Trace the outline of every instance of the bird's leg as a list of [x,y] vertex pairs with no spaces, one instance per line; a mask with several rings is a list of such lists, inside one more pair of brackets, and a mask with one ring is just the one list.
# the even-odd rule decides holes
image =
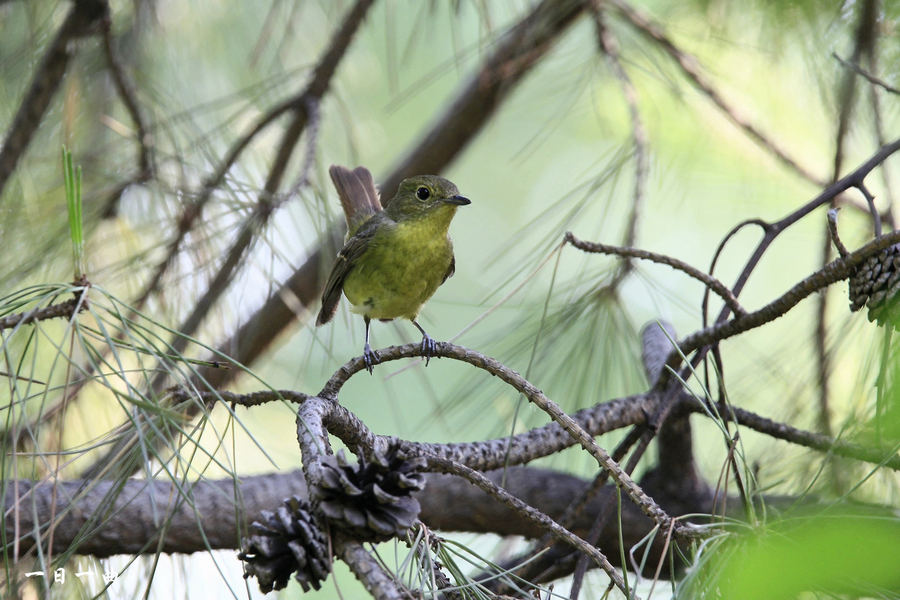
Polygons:
[[430,358],[436,355],[436,343],[434,339],[430,337],[424,329],[413,318],[412,322],[419,330],[424,335],[421,344],[421,348],[423,355],[426,359],[426,366],[427,366]]
[[366,368],[370,374],[373,374],[373,367],[381,360],[377,352],[372,350],[369,341],[370,318],[368,316],[364,316],[366,330],[365,331],[365,341],[363,357]]

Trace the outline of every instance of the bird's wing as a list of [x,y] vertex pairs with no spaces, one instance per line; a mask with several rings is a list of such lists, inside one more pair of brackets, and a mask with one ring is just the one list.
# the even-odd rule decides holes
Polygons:
[[443,284],[450,277],[454,275],[455,271],[455,256],[451,254],[451,260],[447,270],[444,275],[441,284]]
[[358,167],[352,170],[338,165],[332,165],[329,169],[329,174],[338,193],[348,226],[348,237],[352,237],[360,227],[364,223],[371,217],[382,210],[378,192],[372,174],[364,167]]
[[322,304],[316,324],[321,325],[330,321],[336,312],[338,303],[343,289],[343,282],[358,260],[367,249],[378,228],[385,220],[384,213],[378,213],[365,222],[359,229],[345,244],[338,254],[322,294]]

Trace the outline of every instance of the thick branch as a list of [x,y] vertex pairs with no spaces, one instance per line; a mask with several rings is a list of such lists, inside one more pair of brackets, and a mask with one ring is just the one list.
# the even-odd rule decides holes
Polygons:
[[[82,480],[57,482],[55,493],[53,482],[34,483],[29,481],[8,482],[4,499],[5,528],[13,532],[15,519],[19,520],[19,531],[26,532],[19,545],[23,554],[33,551],[33,532],[48,527],[41,519],[50,514],[55,496],[59,521],[54,529],[54,554],[74,546],[76,553],[104,557],[116,554],[191,553],[214,549],[239,549],[239,524],[242,529],[263,510],[270,510],[291,495],[307,496],[303,472],[297,470],[286,473],[242,477],[239,484],[240,502],[234,500],[235,482],[230,478],[197,482],[177,489],[168,481],[128,480],[118,491],[114,482],[101,481],[86,490],[91,483]],[[453,476],[426,473],[427,485],[417,496],[422,506],[420,517],[429,527],[451,531],[491,532],[506,535],[539,536],[545,531],[534,522],[523,518],[466,481]],[[514,468],[506,472],[506,489],[517,498],[555,518],[562,515],[571,497],[578,496],[587,483],[577,477],[544,469]],[[653,523],[631,504],[624,502],[622,525],[626,543],[634,545],[653,527]],[[615,548],[618,543],[618,524],[614,523],[603,534],[598,547]],[[571,530],[582,535],[589,529],[592,511],[589,505],[584,517],[575,520]],[[601,493],[591,507],[616,492],[610,486]],[[499,485],[503,472],[487,473],[490,480]],[[101,512],[109,515],[101,523],[93,522],[93,516]],[[178,500],[182,492],[190,494],[191,503]],[[618,565],[618,552],[610,552],[610,561]],[[168,519],[169,526],[162,530],[159,525]],[[19,491],[18,500],[12,493],[17,487]]]

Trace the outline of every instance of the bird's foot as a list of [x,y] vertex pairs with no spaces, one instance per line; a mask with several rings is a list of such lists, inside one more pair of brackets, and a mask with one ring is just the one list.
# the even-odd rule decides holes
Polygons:
[[377,351],[372,350],[371,346],[367,342],[364,347],[363,358],[366,368],[370,374],[373,374],[374,365],[380,363],[380,357]]
[[431,357],[435,357],[437,354],[437,342],[432,338],[426,334],[424,334],[421,344],[421,348],[422,354],[425,358],[427,366]]

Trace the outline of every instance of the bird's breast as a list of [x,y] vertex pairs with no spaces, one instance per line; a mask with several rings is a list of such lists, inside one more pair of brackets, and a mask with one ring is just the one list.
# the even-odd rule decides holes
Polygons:
[[344,282],[344,292],[356,311],[373,318],[390,319],[399,317],[414,318],[423,304],[431,297],[440,285],[453,258],[452,244],[445,230],[435,229],[416,222],[400,222],[379,232]]

